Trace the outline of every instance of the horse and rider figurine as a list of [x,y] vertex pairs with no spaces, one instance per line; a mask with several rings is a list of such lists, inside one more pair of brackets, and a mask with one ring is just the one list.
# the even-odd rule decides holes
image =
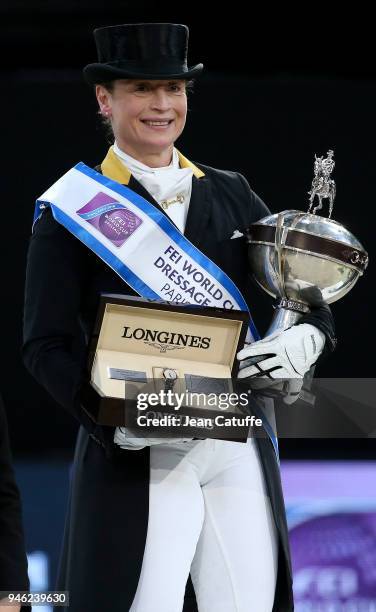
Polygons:
[[[329,199],[329,213],[328,217],[331,219],[336,191],[335,181],[329,177],[334,169],[335,163],[333,158],[334,152],[333,150],[329,150],[326,158],[315,156],[314,171],[314,177],[312,181],[311,189],[308,193],[310,196],[309,200],[310,202],[308,213],[316,214],[316,211],[322,209],[323,205],[323,199]],[[318,204],[313,208],[316,195],[318,199]]]

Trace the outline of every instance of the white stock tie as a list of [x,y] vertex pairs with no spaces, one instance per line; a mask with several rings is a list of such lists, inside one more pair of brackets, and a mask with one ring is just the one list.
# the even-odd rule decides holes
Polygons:
[[139,181],[152,196],[163,208],[180,230],[184,232],[191,195],[193,170],[190,168],[179,168],[179,158],[176,148],[173,149],[172,163],[168,166],[157,168],[152,168],[144,164],[120,150],[115,141],[114,148],[114,152],[127,167],[135,178]]

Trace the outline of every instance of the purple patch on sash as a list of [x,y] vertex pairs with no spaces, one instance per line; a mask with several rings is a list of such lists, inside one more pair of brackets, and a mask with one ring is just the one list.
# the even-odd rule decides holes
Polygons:
[[83,219],[92,225],[116,246],[121,247],[129,237],[142,223],[142,219],[112,197],[105,193],[99,192],[86,204],[75,212]]

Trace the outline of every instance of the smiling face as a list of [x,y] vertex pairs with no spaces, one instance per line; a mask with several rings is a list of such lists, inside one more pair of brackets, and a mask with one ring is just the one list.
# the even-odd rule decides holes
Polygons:
[[114,81],[111,92],[103,85],[96,85],[96,94],[101,113],[111,119],[112,127],[117,144],[123,151],[145,163],[152,164],[156,167],[169,164],[174,143],[183,131],[186,122],[187,106],[186,80],[138,80],[128,79]]

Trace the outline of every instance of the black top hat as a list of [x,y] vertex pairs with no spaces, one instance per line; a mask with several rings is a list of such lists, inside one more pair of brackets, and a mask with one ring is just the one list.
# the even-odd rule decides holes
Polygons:
[[138,23],[119,25],[99,28],[94,31],[99,63],[88,64],[83,70],[84,76],[88,84],[98,84],[117,79],[137,78],[154,79],[190,79],[201,74],[204,64],[198,64],[188,69],[187,58],[189,31],[187,25],[166,23]]

